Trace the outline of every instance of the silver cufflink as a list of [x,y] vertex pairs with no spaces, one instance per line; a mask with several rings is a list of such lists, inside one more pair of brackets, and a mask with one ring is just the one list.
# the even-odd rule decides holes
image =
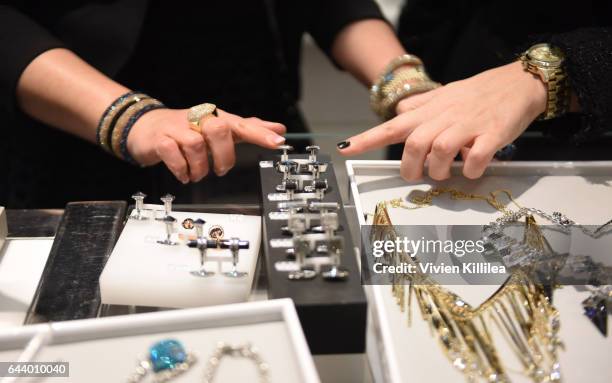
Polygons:
[[144,199],[146,198],[146,194],[142,193],[140,191],[132,195],[132,199],[134,199],[135,203],[135,208],[136,214],[134,214],[130,215],[129,219],[140,220],[147,220],[148,218],[144,213]]
[[157,218],[157,220],[163,221],[166,217],[170,216],[172,212],[172,204],[175,198],[174,196],[170,194],[166,194],[160,198],[163,203],[164,207],[164,216],[160,218]]
[[162,240],[160,240],[156,241],[160,244],[167,245],[177,245],[178,243],[172,240],[172,235],[174,232],[174,226],[176,222],[175,218],[169,215],[162,219],[164,223],[166,228],[166,238]]

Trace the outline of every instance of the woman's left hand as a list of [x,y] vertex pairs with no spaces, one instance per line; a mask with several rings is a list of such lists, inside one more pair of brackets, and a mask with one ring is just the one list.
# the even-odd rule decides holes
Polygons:
[[422,177],[426,159],[428,162],[428,174],[432,179],[441,180],[450,177],[450,166],[460,151],[464,159],[463,174],[469,178],[477,178],[481,176],[497,151],[506,145],[511,143],[546,109],[547,95],[546,85],[536,76],[524,70],[519,61],[478,74],[470,78],[452,83],[429,92],[403,99],[397,106],[398,116],[376,127],[348,139],[340,153],[349,156],[401,142],[405,143],[401,166],[401,176],[407,180],[416,180]]

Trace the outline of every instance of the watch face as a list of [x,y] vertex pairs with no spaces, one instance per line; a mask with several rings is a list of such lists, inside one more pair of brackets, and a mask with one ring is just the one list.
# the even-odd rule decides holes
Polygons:
[[556,47],[552,47],[547,44],[539,44],[534,46],[528,51],[528,55],[530,59],[540,62],[545,65],[559,65],[563,60],[563,54],[560,49]]

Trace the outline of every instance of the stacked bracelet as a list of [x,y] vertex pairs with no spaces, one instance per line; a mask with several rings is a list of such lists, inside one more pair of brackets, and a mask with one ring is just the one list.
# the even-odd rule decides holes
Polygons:
[[122,133],[119,148],[119,157],[133,164],[139,164],[132,157],[127,149],[127,142],[128,136],[132,128],[138,119],[148,112],[158,109],[165,109],[166,107],[164,104],[156,100],[154,100],[158,102],[144,106],[136,112],[132,116],[127,123]]
[[416,66],[412,67],[403,68],[399,69],[394,72],[390,80],[380,85],[380,95],[388,95],[400,88],[407,82],[420,82],[428,79],[427,75],[424,71],[423,66]]
[[99,122],[97,130],[97,143],[106,151],[111,152],[110,141],[110,135],[118,117],[129,107],[144,98],[149,97],[144,94],[137,92],[128,92],[117,99],[105,110]]
[[370,101],[373,111],[383,119],[387,119],[392,118],[395,114],[395,108],[399,102],[406,97],[431,90],[440,86],[440,84],[435,82],[430,79],[425,70],[422,62],[417,56],[405,54],[395,59],[386,67],[376,83],[372,86],[370,94]]
[[130,131],[137,120],[149,111],[166,107],[161,102],[142,93],[136,92],[128,92],[117,99],[108,107],[102,116],[98,125],[97,134],[97,143],[105,150],[126,161],[136,164],[136,162],[129,153],[127,149],[127,138]]
[[395,110],[398,103],[405,98],[421,93],[423,93],[438,88],[440,84],[430,81],[421,81],[413,84],[407,83],[402,84],[401,86],[388,93],[379,105],[380,111],[379,115],[384,119],[389,119],[395,116]]

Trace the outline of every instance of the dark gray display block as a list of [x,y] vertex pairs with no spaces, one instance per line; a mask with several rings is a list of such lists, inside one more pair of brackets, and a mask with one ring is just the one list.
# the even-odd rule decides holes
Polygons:
[[[321,202],[337,202],[340,207],[338,211],[339,228],[336,234],[342,236],[344,244],[341,260],[342,265],[349,273],[348,279],[343,281],[326,281],[321,275],[309,280],[293,281],[288,279],[288,272],[277,270],[276,263],[289,260],[285,249],[271,246],[270,241],[276,239],[291,239],[291,235],[283,232],[282,228],[288,221],[272,220],[269,213],[278,211],[278,202],[269,200],[268,195],[277,192],[275,188],[282,182],[282,175],[275,167],[270,165],[279,161],[280,157],[267,159],[267,165],[260,167],[262,199],[262,212],[264,225],[262,246],[264,250],[268,284],[268,294],[270,299],[291,298],[294,302],[311,351],[315,354],[360,353],[365,351],[367,304],[365,294],[360,282],[360,274],[354,247],[332,164],[330,162],[325,173],[319,177],[328,181],[328,188]],[[290,155],[290,159],[307,159],[305,155]],[[319,161],[329,162],[328,156],[319,156]]]

